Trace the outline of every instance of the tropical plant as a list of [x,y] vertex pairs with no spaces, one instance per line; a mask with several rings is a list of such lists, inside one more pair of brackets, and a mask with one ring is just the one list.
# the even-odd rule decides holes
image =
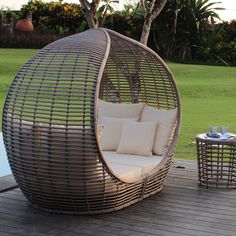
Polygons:
[[219,15],[214,11],[217,10],[223,10],[224,8],[215,7],[213,6],[217,4],[222,2],[212,2],[208,0],[185,0],[187,4],[186,3],[186,8],[191,11],[192,15],[193,18],[196,25],[197,29],[200,29],[198,28],[212,17],[215,18],[220,19]]
[[200,57],[200,59],[204,59],[204,61],[208,62],[212,62],[214,61],[218,63],[221,63],[225,65],[229,65],[228,64],[221,55],[220,52],[223,46],[222,36],[223,26],[219,26],[221,27],[212,27],[206,32],[205,33],[203,37],[202,35],[201,41],[199,45],[195,45],[197,49],[198,53],[198,57]]
[[104,26],[107,15],[110,14],[110,15],[114,13],[115,11],[113,7],[112,8],[112,4],[116,3],[120,3],[119,2],[118,0],[101,0],[105,3],[98,9],[97,14],[97,18],[101,20],[98,20],[101,22],[100,25],[102,27]]
[[236,20],[232,20],[231,22],[223,22],[219,25],[223,25],[224,29],[224,32],[223,30],[222,35],[224,42],[231,42],[235,40],[236,40]]
[[69,34],[78,31],[82,23],[84,18],[83,14],[82,9],[78,4],[68,3],[63,3],[62,1],[58,1],[50,2],[46,3],[41,0],[30,0],[27,4],[22,6],[21,12],[22,18],[25,18],[29,11],[33,12],[32,13],[33,19],[33,24],[36,29],[41,31],[57,33],[58,34]]
[[142,27],[143,25],[143,13],[138,5],[139,4],[128,4],[130,5],[125,5],[124,9],[121,11],[116,11],[113,13],[108,15],[105,22],[104,27],[112,29],[120,33],[135,39],[138,40],[140,39]]
[[93,0],[90,2],[87,0],[80,0],[80,3],[83,9],[86,20],[88,24],[89,28],[96,28],[100,26],[103,26],[104,24],[108,13],[111,14],[115,11],[114,10],[112,6],[112,4],[117,3],[119,3],[119,0],[102,0],[102,5],[100,7],[101,1],[101,0]]
[[[192,60],[196,57],[197,49],[196,45],[200,46],[201,39],[207,31],[207,27],[211,24],[210,20],[214,17],[219,19],[219,17],[215,12],[216,9],[218,10],[223,8],[217,8],[215,6],[216,2],[211,2],[208,0],[168,0],[163,10],[157,20],[154,21],[153,34],[154,38],[154,42],[156,46],[163,56],[169,59],[185,62],[191,60]],[[214,24],[212,21],[212,26],[212,28]]]

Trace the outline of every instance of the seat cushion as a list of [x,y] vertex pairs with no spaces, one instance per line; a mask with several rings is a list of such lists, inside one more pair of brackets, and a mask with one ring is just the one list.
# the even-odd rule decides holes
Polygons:
[[152,156],[152,150],[157,126],[155,122],[137,122],[129,120],[126,120],[123,122],[123,126],[120,139],[119,145],[117,149],[117,153],[122,154],[131,154],[145,156]]
[[141,122],[156,122],[157,126],[156,134],[154,143],[153,148],[153,153],[157,155],[163,156],[166,152],[169,146],[171,140],[172,140],[174,128],[176,123],[177,111],[177,109],[166,110],[164,109],[156,109],[151,107],[147,105],[145,105],[141,116]]
[[132,104],[118,103],[105,102],[105,101],[99,99],[98,106],[98,122],[101,123],[101,117],[104,116],[116,118],[131,118],[139,120],[141,117],[141,115],[144,105],[143,103]]
[[120,177],[126,180],[131,180],[145,175],[149,173],[155,167],[160,163],[163,158],[164,157],[154,155],[149,157],[136,155],[120,154],[117,153],[113,151],[104,151],[103,153],[105,157],[106,160],[113,171]]
[[131,166],[123,164],[116,163],[110,162],[109,165],[114,172],[115,172],[117,176],[123,180],[132,181],[142,176],[142,168],[137,166]]

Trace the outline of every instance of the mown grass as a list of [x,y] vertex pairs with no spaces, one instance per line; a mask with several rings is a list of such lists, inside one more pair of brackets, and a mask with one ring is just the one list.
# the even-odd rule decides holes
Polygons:
[[175,157],[189,159],[195,158],[195,147],[194,140],[196,134],[205,132],[209,129],[211,125],[225,125],[229,127],[229,131],[236,132],[236,67],[202,66],[204,65],[189,65],[168,63],[168,64],[176,79],[180,92],[182,104],[182,125],[181,132],[176,151]]
[[2,126],[1,124],[2,110],[4,103],[9,87],[17,72],[24,63],[32,56],[37,52],[37,50],[29,49],[7,49],[3,48],[5,49],[0,49],[0,126],[0,131]]
[[[236,132],[236,67],[202,66],[204,65],[191,65],[168,63],[168,64],[176,79],[180,92],[182,104],[182,126],[175,156],[177,158],[191,159],[195,158],[195,143],[194,145],[195,135],[198,133],[206,132],[211,125],[224,125],[228,126],[230,131]],[[21,65],[30,57],[37,52],[37,50],[25,49],[0,49],[0,103],[1,113],[6,94],[10,84]]]

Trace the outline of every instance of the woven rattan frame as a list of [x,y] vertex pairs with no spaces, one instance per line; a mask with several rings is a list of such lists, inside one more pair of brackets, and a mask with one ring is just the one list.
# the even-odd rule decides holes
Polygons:
[[[41,50],[22,67],[16,76],[11,86],[5,103],[3,115],[3,128],[4,140],[11,169],[20,188],[33,206],[46,210],[59,213],[78,214],[91,214],[108,212],[121,209],[160,191],[172,161],[172,156],[176,143],[180,125],[180,103],[179,96],[173,76],[165,64],[158,55],[145,46],[134,40],[107,29],[92,29],[81,33],[67,37],[50,44]],[[177,115],[173,138],[166,154],[161,163],[157,166],[146,176],[132,182],[128,182],[118,178],[103,158],[97,130],[97,109],[99,97],[104,100],[119,103],[132,103],[143,102],[153,107],[169,109],[177,108]]]
[[215,140],[205,139],[200,136],[196,136],[196,141],[198,165],[199,181],[199,185],[209,188],[230,189],[236,189],[236,140]]

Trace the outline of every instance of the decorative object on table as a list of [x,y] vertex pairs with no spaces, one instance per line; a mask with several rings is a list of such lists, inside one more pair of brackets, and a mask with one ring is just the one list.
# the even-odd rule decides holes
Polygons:
[[211,126],[211,132],[210,132],[212,137],[218,136],[217,135],[218,131],[218,127],[216,126]]
[[229,133],[228,132],[228,127],[224,126],[220,126],[220,131],[222,135]]
[[197,159],[198,163],[199,185],[209,188],[230,189],[236,189],[236,134],[230,133],[226,133],[222,134],[218,133],[220,137],[216,138],[214,137],[210,137],[206,134],[201,134],[196,136]]
[[[230,133],[228,131],[228,127],[224,126],[219,126],[221,127],[215,126],[211,126],[210,128],[210,132],[208,132],[205,134],[203,134],[199,135],[203,138],[219,140],[226,140],[236,138],[236,134]],[[219,131],[221,132],[218,132]]]

